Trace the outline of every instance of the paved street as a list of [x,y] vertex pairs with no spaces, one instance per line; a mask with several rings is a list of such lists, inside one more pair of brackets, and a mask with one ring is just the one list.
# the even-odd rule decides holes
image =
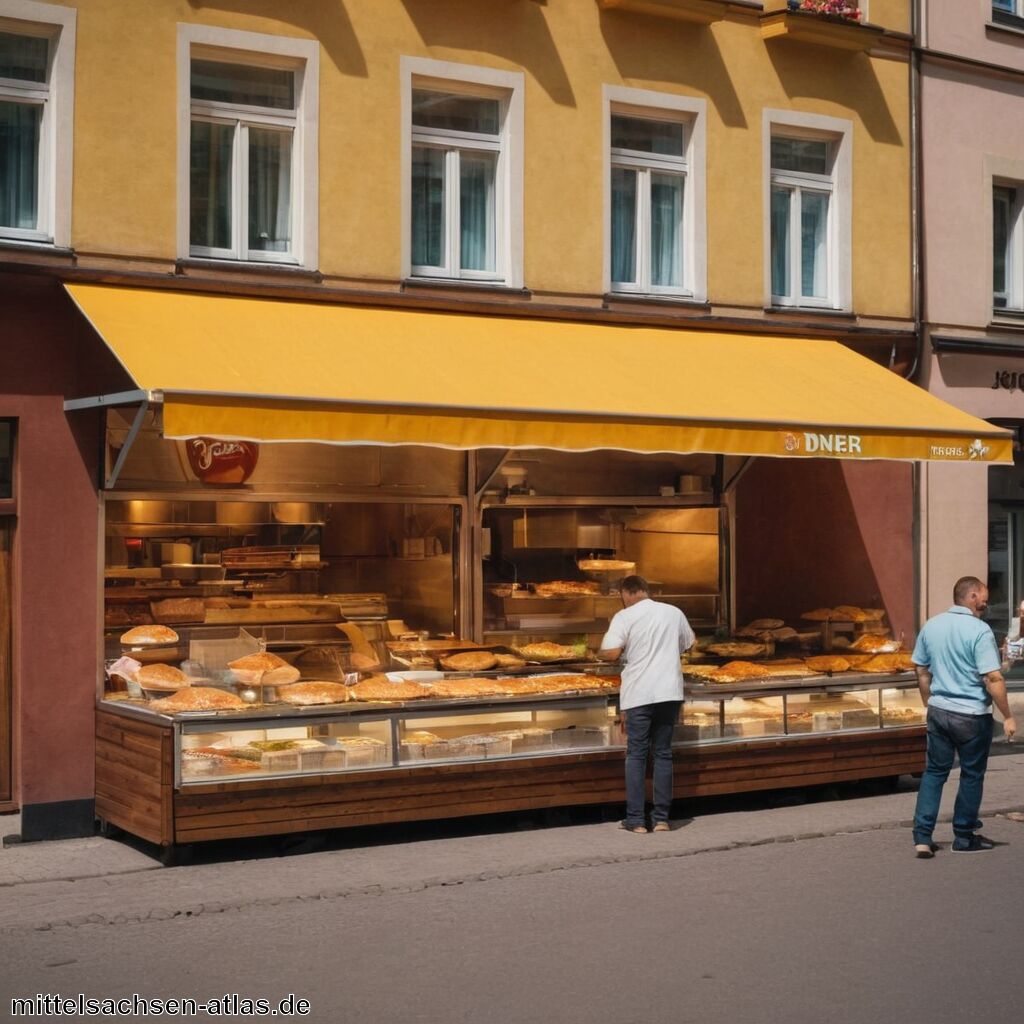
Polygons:
[[444,828],[333,834],[319,851],[282,856],[288,845],[230,844],[202,849],[193,865],[164,869],[141,847],[100,838],[8,848],[0,852],[0,997],[44,993],[214,998],[227,992],[275,1001],[291,992],[312,1002],[311,1020],[520,1021],[958,1021],[981,1008],[985,1020],[1010,1020],[1019,1014],[1021,983],[1015,962],[1024,918],[1024,825],[999,815],[1024,806],[1024,755],[1006,747],[992,760],[986,802],[986,833],[1005,844],[988,854],[960,856],[943,849],[930,863],[913,860],[904,825],[913,807],[914,784],[904,778],[899,793],[869,787],[832,793],[841,798],[803,803],[795,794],[696,805],[697,815],[669,834],[633,837],[599,821],[529,829],[525,820],[496,819],[497,831],[474,831],[474,823]]

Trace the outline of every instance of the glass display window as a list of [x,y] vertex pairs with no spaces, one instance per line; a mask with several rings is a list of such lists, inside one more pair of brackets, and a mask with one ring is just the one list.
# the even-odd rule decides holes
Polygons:
[[927,713],[918,689],[914,686],[903,688],[886,688],[881,691],[881,723],[883,727],[921,726],[925,724]]
[[259,722],[239,728],[224,727],[217,729],[209,723],[182,730],[180,749],[179,774],[181,784],[247,780],[295,774],[320,774],[390,766],[392,762],[391,724],[387,719],[349,722],[290,721],[278,723]]
[[721,723],[722,702],[714,700],[700,700],[694,701],[686,700],[681,708],[678,723],[674,728],[673,742],[677,744],[721,739],[722,734]]
[[518,756],[535,756],[549,752],[603,748],[622,745],[621,733],[615,722],[614,710],[601,700],[573,707],[537,708],[409,717],[398,720],[399,762],[491,759]]
[[785,731],[784,722],[784,699],[780,696],[765,696],[763,697],[736,697],[724,702],[724,715],[722,733],[724,739],[783,735]]
[[786,704],[786,718],[787,730],[790,734],[835,732],[856,729],[879,728],[879,697],[877,689],[866,689],[842,693],[816,693],[789,695]]

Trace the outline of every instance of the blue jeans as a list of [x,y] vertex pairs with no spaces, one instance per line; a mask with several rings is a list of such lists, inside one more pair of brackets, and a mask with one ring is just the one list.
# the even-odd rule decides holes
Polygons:
[[653,749],[653,801],[652,822],[668,822],[672,795],[673,778],[672,745],[673,728],[677,722],[681,701],[667,701],[630,708],[626,712],[627,751],[625,769],[627,805],[625,824],[629,828],[645,825],[645,779],[648,754]]
[[913,836],[915,844],[930,844],[938,813],[942,791],[954,762],[954,754],[959,756],[961,772],[953,819],[953,831],[957,837],[969,837],[982,825],[978,817],[982,800],[984,779],[993,732],[993,718],[991,714],[967,715],[929,706],[927,712],[927,748],[926,767],[919,789],[914,819]]

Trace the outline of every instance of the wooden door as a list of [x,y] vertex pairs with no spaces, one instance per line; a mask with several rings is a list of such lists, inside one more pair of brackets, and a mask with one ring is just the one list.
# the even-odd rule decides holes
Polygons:
[[13,752],[12,707],[13,701],[12,636],[13,573],[12,560],[14,517],[0,517],[0,804],[11,801],[12,795]]

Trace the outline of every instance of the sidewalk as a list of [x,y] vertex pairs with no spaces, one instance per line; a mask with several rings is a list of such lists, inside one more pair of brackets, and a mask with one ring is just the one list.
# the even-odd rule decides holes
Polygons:
[[[165,868],[148,852],[121,841],[95,838],[10,846],[0,850],[0,932],[167,919],[306,900],[340,900],[353,895],[406,892],[483,880],[552,872],[605,864],[692,856],[769,843],[782,843],[872,830],[908,828],[913,812],[917,786],[904,778],[900,792],[810,804],[702,814],[700,802],[695,805],[698,818],[681,821],[671,833],[633,836],[610,824],[591,824],[442,838],[376,842],[372,830],[361,835],[363,845],[283,858],[279,856]],[[1024,835],[1024,827],[996,814],[1024,810],[1024,749],[998,744],[990,761],[983,812],[988,831]],[[942,822],[949,822],[956,786],[956,771],[945,789]],[[892,835],[894,855],[910,855],[909,836]],[[949,827],[940,826],[936,840],[948,843]]]

